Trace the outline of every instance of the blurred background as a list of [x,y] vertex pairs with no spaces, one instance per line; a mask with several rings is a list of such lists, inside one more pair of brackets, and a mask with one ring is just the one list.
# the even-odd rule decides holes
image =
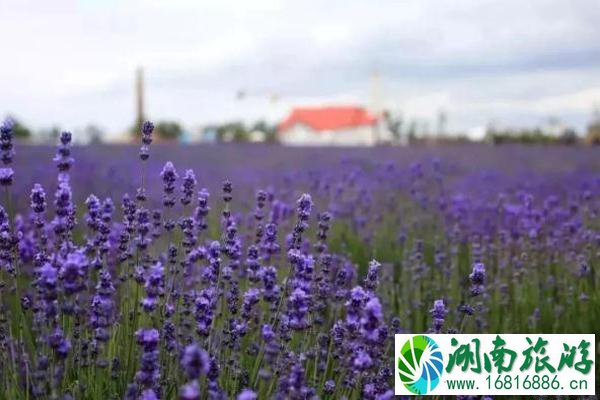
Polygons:
[[79,143],[131,143],[142,119],[154,120],[160,140],[186,143],[239,142],[276,142],[285,145],[324,145],[353,146],[429,144],[477,141],[543,143],[600,143],[600,8],[598,0],[487,0],[442,2],[436,0],[374,1],[180,1],[156,2],[103,0],[39,2],[0,0],[1,69],[0,115],[12,117],[17,123],[16,134],[29,143],[54,142],[61,129],[71,130]]

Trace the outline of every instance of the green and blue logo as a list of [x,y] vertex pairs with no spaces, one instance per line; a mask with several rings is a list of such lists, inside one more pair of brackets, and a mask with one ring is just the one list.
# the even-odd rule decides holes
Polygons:
[[443,355],[437,343],[429,337],[424,335],[417,335],[406,341],[402,347],[397,361],[400,380],[409,391],[418,395],[423,395],[429,393],[439,384],[441,376],[443,372]]

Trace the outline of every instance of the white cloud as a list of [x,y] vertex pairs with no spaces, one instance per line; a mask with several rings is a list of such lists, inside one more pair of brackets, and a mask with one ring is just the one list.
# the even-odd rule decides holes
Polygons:
[[[368,103],[368,78],[374,70],[382,71],[385,102],[411,116],[432,119],[440,108],[448,111],[451,129],[466,130],[499,119],[509,124],[531,123],[553,114],[581,128],[600,92],[600,71],[596,68],[600,60],[600,8],[595,0],[493,0],[460,0],[446,3],[435,0],[385,1],[333,0],[325,3],[313,0],[303,2],[274,0],[203,2],[189,0],[165,2],[88,0],[79,2],[60,0],[47,3],[10,1],[0,3],[0,37],[4,38],[2,47],[0,113],[12,111],[37,128],[55,123],[70,126],[96,122],[115,132],[125,129],[133,119],[133,70],[143,64],[147,72],[148,112],[154,118],[176,118],[191,126],[231,118],[277,118],[295,104],[338,101]],[[235,91],[242,89],[250,94],[244,102],[234,100]],[[272,106],[270,94],[281,95],[281,101]]]

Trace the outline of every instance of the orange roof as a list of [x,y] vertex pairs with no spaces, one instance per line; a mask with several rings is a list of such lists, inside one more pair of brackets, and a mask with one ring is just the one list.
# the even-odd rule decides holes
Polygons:
[[377,118],[371,114],[363,107],[351,106],[337,106],[335,107],[317,107],[295,108],[284,121],[280,123],[279,128],[280,132],[288,129],[298,123],[306,125],[317,131],[335,130],[345,128],[376,124]]

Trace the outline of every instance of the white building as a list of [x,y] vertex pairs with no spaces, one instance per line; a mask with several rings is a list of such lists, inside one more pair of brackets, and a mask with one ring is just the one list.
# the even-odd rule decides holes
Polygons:
[[352,106],[335,106],[333,107],[317,107],[295,108],[278,127],[279,139],[281,143],[294,146],[368,146],[391,141],[391,133],[383,127],[378,118],[362,107]]
[[248,135],[248,141],[252,143],[256,143],[265,142],[267,136],[265,132],[257,129],[258,130],[252,130]]

